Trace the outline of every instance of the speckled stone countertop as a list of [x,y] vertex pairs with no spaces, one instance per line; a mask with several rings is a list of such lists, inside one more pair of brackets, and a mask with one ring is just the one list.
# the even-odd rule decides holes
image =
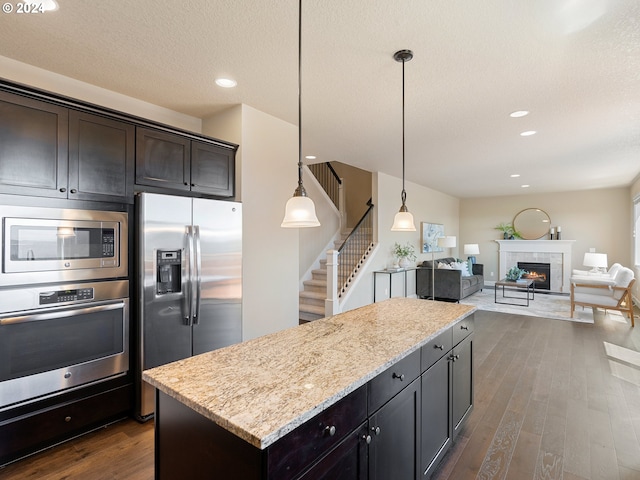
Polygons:
[[474,306],[407,298],[394,298],[251,340],[145,371],[142,378],[167,394],[253,445],[263,449],[370,380],[399,360],[419,348],[441,331],[474,312]]

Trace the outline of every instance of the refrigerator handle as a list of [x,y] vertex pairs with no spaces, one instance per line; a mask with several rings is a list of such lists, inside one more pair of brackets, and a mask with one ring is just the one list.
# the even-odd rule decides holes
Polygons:
[[184,275],[183,280],[184,292],[182,297],[183,305],[182,309],[183,313],[184,324],[188,326],[192,326],[192,313],[191,308],[192,288],[192,278],[193,252],[193,234],[191,225],[187,225],[185,228],[185,247],[186,257],[183,261],[185,266],[183,274]]
[[197,324],[199,321],[201,298],[201,291],[202,275],[201,277],[202,259],[201,257],[202,253],[201,248],[200,231],[199,226],[195,225],[193,228],[194,234],[194,248],[195,280],[194,290],[195,295],[193,295],[195,302],[192,308],[193,324]]

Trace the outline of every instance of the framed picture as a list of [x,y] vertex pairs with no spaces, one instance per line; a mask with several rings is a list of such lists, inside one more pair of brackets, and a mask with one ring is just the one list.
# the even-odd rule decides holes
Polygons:
[[440,224],[421,222],[421,235],[422,253],[443,252],[444,248],[437,246],[437,238],[444,236],[444,226]]

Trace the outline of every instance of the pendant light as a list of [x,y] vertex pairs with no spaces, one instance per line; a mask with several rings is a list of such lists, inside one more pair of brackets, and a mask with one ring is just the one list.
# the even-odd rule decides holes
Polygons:
[[407,232],[416,231],[413,216],[408,210],[406,206],[405,175],[405,71],[405,63],[413,58],[413,52],[407,49],[398,51],[394,55],[394,59],[399,62],[402,62],[402,187],[401,198],[402,204],[398,212],[395,216],[391,231],[400,231]]
[[301,96],[301,65],[302,57],[301,53],[302,47],[302,0],[299,1],[299,34],[298,43],[299,49],[298,54],[298,118],[299,122],[298,131],[298,186],[294,192],[293,197],[288,200],[285,209],[285,215],[280,227],[289,228],[296,228],[313,227],[321,225],[316,216],[314,203],[307,195],[303,185],[302,176],[302,119]]

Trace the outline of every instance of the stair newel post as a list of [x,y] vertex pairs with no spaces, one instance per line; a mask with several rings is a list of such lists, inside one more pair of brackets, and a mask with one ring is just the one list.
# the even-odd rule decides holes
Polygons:
[[340,313],[340,306],[338,298],[338,267],[339,263],[338,259],[339,253],[337,250],[327,250],[327,260],[326,264],[327,268],[327,290],[325,302],[325,316],[331,316]]

